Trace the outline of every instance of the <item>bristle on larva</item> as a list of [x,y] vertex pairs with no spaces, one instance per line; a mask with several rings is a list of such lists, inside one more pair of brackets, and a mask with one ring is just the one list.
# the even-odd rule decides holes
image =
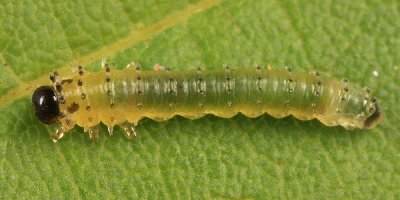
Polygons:
[[208,114],[229,118],[240,112],[249,117],[256,117],[266,113],[278,119],[290,115],[302,120],[317,119],[327,126],[341,125],[347,129],[360,128],[373,128],[381,121],[382,115],[377,103],[376,98],[371,96],[370,91],[352,86],[347,80],[339,81],[321,77],[318,73],[307,74],[294,72],[291,68],[275,70],[258,66],[251,68],[231,68],[226,65],[222,68],[214,70],[206,70],[199,68],[197,70],[172,72],[169,68],[156,64],[153,71],[142,71],[137,63],[130,63],[124,70],[114,70],[107,62],[102,61],[103,70],[96,73],[86,72],[82,66],[78,66],[78,71],[67,77],[62,77],[56,70],[50,75],[51,85],[39,87],[33,94],[32,99],[39,120],[47,124],[59,123],[59,128],[52,136],[53,141],[58,141],[65,133],[76,125],[83,127],[93,140],[98,138],[98,126],[101,122],[108,126],[109,133],[113,134],[113,126],[120,125],[130,139],[136,135],[135,127],[144,116],[158,121],[166,120],[178,115],[191,119],[195,119]]

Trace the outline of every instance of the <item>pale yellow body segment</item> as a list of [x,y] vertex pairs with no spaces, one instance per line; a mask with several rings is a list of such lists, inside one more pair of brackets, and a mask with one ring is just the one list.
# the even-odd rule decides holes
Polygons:
[[246,68],[242,69],[224,69],[212,71],[196,71],[180,72],[158,71],[139,71],[132,69],[105,71],[94,73],[86,72],[82,75],[77,74],[67,78],[62,85],[62,94],[66,100],[65,104],[60,104],[60,108],[66,115],[61,121],[64,127],[72,127],[76,124],[87,129],[96,126],[101,122],[110,127],[127,122],[137,125],[140,119],[147,117],[159,121],[169,119],[177,115],[193,119],[209,114],[227,118],[232,117],[240,112],[249,117],[256,117],[265,113],[278,118],[292,115],[301,120],[308,120],[316,118],[326,125],[330,126],[341,125],[347,128],[363,128],[364,122],[369,115],[368,109],[371,105],[369,94],[360,89],[355,88],[342,81],[330,80],[313,75],[296,73],[284,70],[273,70],[265,69]]

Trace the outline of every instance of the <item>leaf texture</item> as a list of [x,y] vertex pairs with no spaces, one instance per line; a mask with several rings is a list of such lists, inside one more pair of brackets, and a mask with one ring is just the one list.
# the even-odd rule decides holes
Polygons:
[[[399,96],[400,82],[398,78],[400,58],[400,4],[397,0],[379,1],[375,0],[339,1],[276,0],[272,1],[244,0],[194,0],[172,1],[168,0],[74,1],[60,2],[42,0],[21,2],[7,1],[0,4],[0,140],[0,195],[4,198],[80,198],[84,199],[137,198],[186,199],[190,198],[253,199],[299,198],[314,199],[318,198],[399,199],[400,171]],[[352,83],[372,88],[385,114],[384,122],[373,130],[358,130],[348,131],[340,127],[325,127],[316,120],[303,122],[293,118],[275,119],[267,115],[251,120],[241,115],[224,120],[210,115],[194,121],[178,117],[160,123],[145,118],[137,128],[139,135],[134,141],[127,141],[119,128],[111,138],[103,125],[99,142],[91,142],[81,127],[74,128],[56,145],[49,140],[50,128],[39,123],[33,113],[30,101],[31,92],[39,85],[48,84],[48,73],[55,69],[70,74],[70,64],[81,64],[93,71],[99,70],[101,59],[106,57],[117,68],[122,68],[132,60],[139,61],[145,70],[151,70],[156,63],[169,66],[174,70],[193,69],[199,66],[209,69],[221,67],[226,63],[233,67],[251,66],[258,64],[279,67],[291,66],[295,71],[319,71],[325,76],[339,79],[348,78]]]

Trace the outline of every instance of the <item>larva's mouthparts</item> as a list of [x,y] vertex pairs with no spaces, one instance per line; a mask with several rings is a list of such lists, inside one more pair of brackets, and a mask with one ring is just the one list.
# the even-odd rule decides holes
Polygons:
[[49,124],[54,124],[54,123],[58,122],[58,118],[60,114],[59,106],[56,94],[53,89],[49,86],[41,86],[35,90],[32,96],[32,101],[35,111],[35,113],[38,118],[42,123]]

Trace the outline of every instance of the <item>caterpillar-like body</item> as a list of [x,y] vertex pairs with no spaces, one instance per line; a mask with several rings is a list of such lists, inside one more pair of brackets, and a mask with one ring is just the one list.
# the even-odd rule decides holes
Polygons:
[[150,71],[141,71],[137,65],[130,64],[128,69],[120,70],[111,70],[108,64],[103,63],[105,70],[95,73],[84,71],[82,67],[78,67],[78,72],[70,77],[62,77],[56,72],[50,76],[53,86],[42,86],[35,91],[32,97],[32,101],[36,110],[36,114],[43,123],[51,124],[59,121],[60,127],[52,137],[53,141],[58,141],[64,133],[77,125],[82,127],[89,132],[92,139],[97,139],[98,135],[97,125],[101,122],[108,126],[111,134],[115,125],[120,125],[130,137],[136,134],[134,128],[143,117],[147,117],[159,121],[168,119],[178,115],[194,120],[207,114],[228,118],[240,113],[250,117],[256,117],[266,113],[277,118],[285,117],[291,115],[302,120],[317,119],[327,126],[333,126],[340,125],[348,129],[357,128],[372,128],[383,118],[380,111],[375,98],[371,96],[369,91],[352,86],[345,81],[333,80],[321,77],[317,74],[294,73],[289,70],[275,70],[257,67],[251,68],[232,69],[225,67],[219,70],[197,70],[172,72],[168,70]]

